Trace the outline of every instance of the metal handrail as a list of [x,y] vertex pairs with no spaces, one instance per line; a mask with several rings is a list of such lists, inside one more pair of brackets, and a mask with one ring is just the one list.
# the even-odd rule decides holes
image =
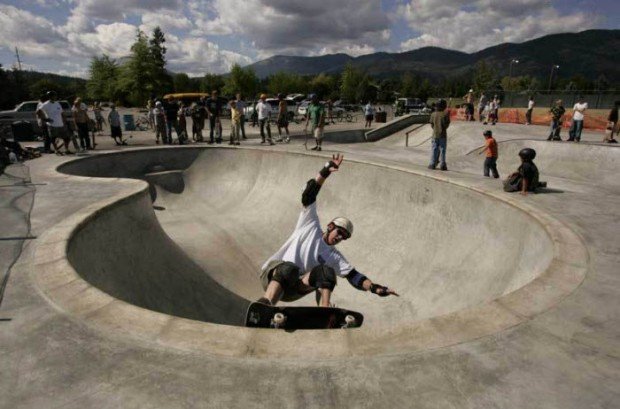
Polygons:
[[406,136],[405,147],[407,147],[410,145],[408,144],[409,138],[409,134],[417,130],[426,125],[428,124],[424,123],[406,132]]

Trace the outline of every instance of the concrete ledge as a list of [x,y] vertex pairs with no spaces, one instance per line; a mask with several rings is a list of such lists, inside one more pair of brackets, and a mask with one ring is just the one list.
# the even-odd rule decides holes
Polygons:
[[[279,359],[298,359],[300,343],[314,346],[304,352],[306,359],[319,360],[345,359],[370,355],[394,355],[454,345],[496,333],[515,326],[555,306],[580,285],[586,275],[589,255],[579,236],[561,222],[503,192],[490,192],[478,187],[473,188],[465,181],[432,173],[375,162],[350,159],[354,162],[376,166],[427,177],[474,190],[494,200],[509,204],[523,212],[540,224],[553,241],[555,253],[551,263],[541,275],[517,290],[491,301],[449,314],[415,322],[410,325],[382,331],[365,328],[343,331],[307,331],[287,332],[220,325],[176,317],[141,308],[117,299],[99,290],[83,280],[70,264],[66,256],[66,249],[73,236],[87,223],[99,214],[122,203],[129,204],[143,200],[149,194],[146,182],[125,179],[126,191],[84,208],[41,235],[34,251],[34,265],[30,274],[40,293],[61,311],[76,321],[108,336],[129,338],[159,346],[186,351],[196,351],[226,357],[272,359],[271,346],[276,342],[281,346]],[[106,155],[101,155],[98,160],[103,161]],[[324,157],[305,153],[297,154]]]
[[394,119],[373,130],[366,132],[365,136],[367,141],[372,142],[382,139],[402,130],[414,124],[419,124],[428,123],[430,116],[428,115],[417,115],[409,114]]

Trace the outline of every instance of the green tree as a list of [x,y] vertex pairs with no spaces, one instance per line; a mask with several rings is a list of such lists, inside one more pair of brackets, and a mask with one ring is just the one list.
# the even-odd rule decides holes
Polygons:
[[[321,73],[310,80],[308,86],[311,92],[315,93],[322,99],[338,99],[338,91],[337,82],[335,78],[331,76]],[[293,92],[300,88],[296,88],[287,92]]]
[[473,72],[473,80],[472,80],[474,91],[479,92],[484,91],[489,89],[494,88],[494,84],[496,80],[496,71],[483,60],[480,60],[476,65]]
[[30,85],[29,90],[30,94],[34,99],[38,99],[49,91],[54,91],[62,97],[66,96],[66,92],[56,83],[48,79],[43,78],[37,81]]
[[101,57],[92,57],[89,70],[90,75],[86,85],[87,95],[90,99],[97,101],[116,101],[118,96],[117,93],[117,85],[119,73],[119,68],[115,61],[105,54]]
[[174,87],[174,92],[178,93],[189,92],[193,91],[192,84],[190,79],[188,75],[184,73],[179,73],[174,75],[173,79]]
[[154,66],[146,36],[140,29],[137,34],[136,41],[131,48],[131,58],[122,66],[119,78],[119,88],[122,89],[128,102],[135,106],[140,106],[144,105],[150,96],[159,92],[154,76]]
[[165,35],[158,25],[153,31],[152,35],[149,41],[149,50],[153,65],[152,70],[153,70],[152,75],[155,82],[155,88],[159,90],[159,92],[163,94],[173,90],[173,80],[166,70],[166,57],[165,57],[167,50],[164,44],[166,42]]
[[359,102],[361,98],[359,98],[360,94],[365,94],[365,88],[368,84],[367,80],[363,85],[362,83],[365,79],[364,75],[358,70],[354,68],[351,64],[347,64],[344,69],[342,75],[340,89],[340,95],[342,100],[351,103]]
[[240,93],[247,97],[254,97],[258,91],[260,82],[253,69],[251,68],[243,68],[238,64],[233,64],[231,71],[227,77],[224,84],[223,89],[224,94],[229,95],[235,95],[236,93]]
[[270,93],[274,95],[280,93],[288,94],[290,93],[299,92],[301,88],[306,81],[300,76],[296,74],[293,74],[281,71],[267,78],[267,89]]
[[214,90],[220,91],[224,86],[225,82],[221,75],[207,73],[202,79],[200,86],[202,92],[210,93]]

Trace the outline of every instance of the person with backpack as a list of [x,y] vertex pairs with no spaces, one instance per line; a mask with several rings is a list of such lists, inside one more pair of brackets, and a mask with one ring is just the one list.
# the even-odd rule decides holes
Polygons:
[[521,164],[516,172],[512,173],[504,182],[504,191],[509,192],[516,192],[516,191],[525,196],[530,192],[534,192],[540,187],[546,187],[546,182],[539,182],[539,171],[533,160],[536,156],[536,151],[531,148],[523,148],[518,154],[521,160]]
[[550,127],[550,131],[549,135],[547,139],[548,141],[552,140],[561,141],[560,133],[562,124],[562,118],[565,112],[562,100],[557,100],[554,106],[549,111],[552,117]]

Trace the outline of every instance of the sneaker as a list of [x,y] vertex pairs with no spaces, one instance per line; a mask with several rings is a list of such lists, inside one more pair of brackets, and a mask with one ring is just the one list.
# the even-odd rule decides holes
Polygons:
[[235,145],[239,146],[240,144],[241,146],[240,142],[236,142]]
[[288,144],[289,142],[290,144],[290,137],[288,137],[283,141]]
[[276,144],[272,141],[271,142],[270,140],[269,145],[273,145],[272,146]]
[[231,142],[230,140],[229,145],[235,145],[235,144],[232,140]]
[[212,145],[214,142],[215,141],[208,141],[207,144]]
[[442,164],[440,167],[440,170],[443,171],[447,171],[448,169],[446,164]]
[[219,144],[221,144],[222,140],[223,139],[216,139],[216,143]]
[[313,150],[319,150],[319,146],[318,145],[312,148],[310,149]]
[[436,166],[431,164],[429,164],[428,167],[428,169],[435,170],[436,168]]
[[267,298],[263,297],[261,297],[255,302],[264,304],[272,306],[272,304]]
[[243,140],[247,140],[248,138],[245,136],[242,137]]
[[263,140],[262,139],[261,144],[265,144],[266,142],[267,141]]
[[322,149],[320,145],[317,150],[317,151],[321,151]]

